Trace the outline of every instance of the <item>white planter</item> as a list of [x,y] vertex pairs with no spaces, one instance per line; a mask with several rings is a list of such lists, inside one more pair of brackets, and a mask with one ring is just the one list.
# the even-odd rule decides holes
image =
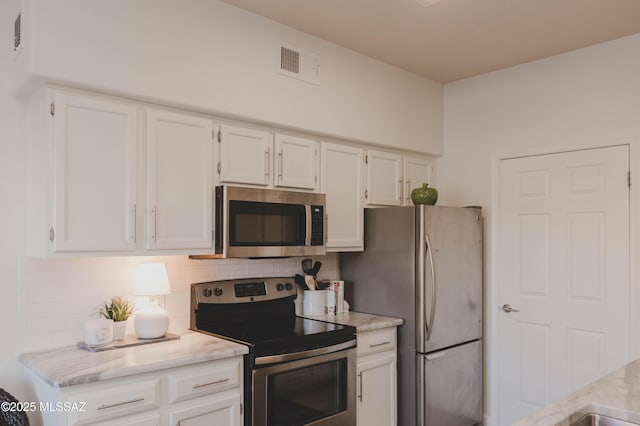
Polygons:
[[113,340],[116,341],[123,340],[125,336],[127,327],[127,321],[118,321],[113,323]]

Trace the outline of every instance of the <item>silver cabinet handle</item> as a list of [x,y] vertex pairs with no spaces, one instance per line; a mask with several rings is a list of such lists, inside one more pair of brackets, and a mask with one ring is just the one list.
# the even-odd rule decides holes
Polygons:
[[410,185],[411,180],[409,179],[406,181],[407,191],[405,199],[408,200],[410,199],[410,195],[411,189],[410,190],[411,184]]
[[131,239],[135,244],[136,240],[136,231],[137,233],[136,226],[136,204],[132,204],[134,205],[130,211],[130,220],[129,218],[131,225]]
[[153,235],[151,236],[153,244],[155,245],[157,241],[157,209],[155,204],[153,207],[152,213],[153,217]]
[[229,381],[231,379],[227,378],[225,378],[223,379],[207,383],[201,384],[197,384],[193,386],[192,387],[193,390],[212,385],[224,383]]
[[266,179],[268,179],[270,172],[269,162],[270,152],[270,148],[266,148],[268,149],[265,152],[265,173]]
[[383,342],[375,344],[370,344],[369,347],[372,348],[387,345],[391,343],[390,341],[386,341],[384,342]]
[[357,396],[361,402],[363,401],[363,397],[362,376],[363,375],[361,371],[358,375],[360,386],[360,392]]
[[515,309],[508,304],[504,304],[500,309],[507,313],[515,312],[519,312],[519,310],[517,309]]
[[141,397],[139,397],[131,400],[112,404],[104,405],[101,406],[96,409],[99,411],[122,406],[135,403],[144,401],[145,398]]
[[398,200],[402,201],[402,194],[403,184],[403,180],[401,179],[397,182],[399,183],[398,196]]
[[281,182],[283,175],[283,152],[282,150],[278,153],[279,163],[279,173],[278,175]]
[[436,284],[434,265],[433,256],[431,248],[430,239],[428,233],[425,233],[426,247],[430,262],[431,274],[432,286],[431,297],[431,308],[428,322],[426,322],[427,333],[426,340],[428,341],[432,332],[435,313]]

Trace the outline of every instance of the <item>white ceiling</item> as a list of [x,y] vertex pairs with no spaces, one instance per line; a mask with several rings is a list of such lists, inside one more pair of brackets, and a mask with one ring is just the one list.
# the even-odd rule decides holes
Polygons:
[[228,3],[396,66],[437,81],[446,82],[546,57],[640,32],[640,0],[384,0],[222,0]]

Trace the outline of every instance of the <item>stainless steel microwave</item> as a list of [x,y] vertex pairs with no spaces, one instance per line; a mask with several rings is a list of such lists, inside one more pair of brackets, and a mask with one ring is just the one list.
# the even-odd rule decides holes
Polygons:
[[325,194],[286,191],[227,186],[217,186],[215,192],[215,249],[216,257],[231,258],[251,258],[323,255],[326,251],[325,245],[326,237]]

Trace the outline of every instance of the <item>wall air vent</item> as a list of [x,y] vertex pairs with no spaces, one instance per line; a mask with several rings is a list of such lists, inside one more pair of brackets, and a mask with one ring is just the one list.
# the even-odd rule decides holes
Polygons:
[[300,52],[281,46],[281,70],[282,70],[298,74],[300,73],[299,64],[300,66]]
[[320,84],[319,73],[320,67],[318,55],[308,52],[296,47],[279,42],[279,50],[278,73],[284,75],[300,80],[319,85]]
[[14,51],[18,51],[22,44],[22,13],[19,13],[16,18],[14,22],[14,44],[13,49]]

